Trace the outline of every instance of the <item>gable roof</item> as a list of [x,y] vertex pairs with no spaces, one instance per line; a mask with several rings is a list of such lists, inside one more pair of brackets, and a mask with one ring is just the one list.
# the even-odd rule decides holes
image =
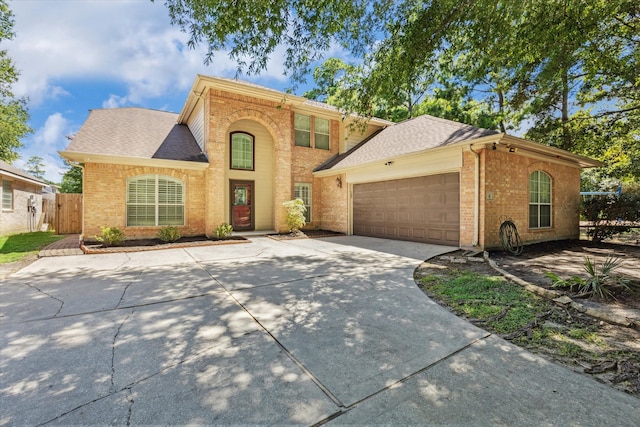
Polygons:
[[209,162],[186,125],[177,124],[178,114],[156,110],[133,107],[91,110],[88,118],[67,147],[66,152],[93,154],[101,155],[200,162]]
[[32,175],[0,159],[0,172],[6,175],[26,181],[40,185],[46,186],[47,185],[43,180]]
[[[289,104],[296,108],[304,110],[316,111],[320,114],[327,114],[335,116],[336,118],[344,116],[344,112],[332,105],[277,90],[242,80],[222,77],[209,76],[198,73],[178,118],[178,123],[186,123],[199,100],[208,88],[213,88],[238,94],[250,96],[265,99],[284,104]],[[377,125],[387,126],[394,123],[387,120],[375,117],[371,117],[369,121]],[[359,117],[355,114],[348,115],[354,118]]]
[[427,115],[423,115],[387,127],[380,132],[360,143],[344,154],[339,161],[321,166],[318,170],[336,169],[357,166],[393,157],[445,146],[459,142],[494,135],[501,135],[498,131],[479,128],[469,125]]

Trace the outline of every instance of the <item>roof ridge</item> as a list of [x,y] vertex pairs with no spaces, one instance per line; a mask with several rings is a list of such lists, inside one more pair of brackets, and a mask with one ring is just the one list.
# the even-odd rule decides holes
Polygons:
[[93,108],[88,111],[111,111],[120,110],[133,109],[146,111],[153,112],[171,114],[178,115],[179,113],[163,110],[144,107],[132,106],[125,106],[121,107],[109,107]]
[[415,117],[416,118],[424,117],[434,121],[444,122],[460,128],[471,128],[479,130],[494,131],[498,133],[498,131],[491,129],[484,128],[465,123],[459,122],[452,120],[426,114]]

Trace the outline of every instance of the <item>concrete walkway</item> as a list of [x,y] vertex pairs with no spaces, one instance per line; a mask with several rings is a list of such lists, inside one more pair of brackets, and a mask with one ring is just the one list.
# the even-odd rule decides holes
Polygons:
[[420,262],[452,248],[357,237],[288,241],[254,238],[250,244],[202,247],[148,252],[42,258],[0,284],[0,425],[91,424],[330,424],[451,425],[640,425],[639,400],[533,355],[462,320],[428,299],[415,285],[411,274]]

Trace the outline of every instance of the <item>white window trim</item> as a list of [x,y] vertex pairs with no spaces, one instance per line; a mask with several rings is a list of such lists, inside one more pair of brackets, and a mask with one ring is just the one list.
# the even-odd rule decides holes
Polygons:
[[[11,180],[2,179],[2,186],[0,189],[2,196],[2,211],[4,211],[9,212],[14,210],[14,198],[13,185],[13,181]],[[10,202],[11,206],[7,208],[7,207],[4,206],[4,198],[5,192],[4,188],[5,182],[8,182],[11,188],[9,193],[10,197]]]
[[[185,198],[186,189],[184,181],[167,175],[152,174],[129,177],[126,182],[126,207],[125,218],[127,227],[163,227],[166,225],[159,225],[159,206],[183,206],[183,213],[182,224],[178,224],[174,226],[184,226],[186,223],[186,196]],[[155,181],[154,186],[154,203],[129,203],[129,183],[137,180],[148,179],[153,177]],[[182,203],[159,203],[159,182],[162,179],[175,182],[180,184],[182,188]],[[140,206],[145,205],[154,207],[154,225],[129,225],[129,221],[128,208],[130,205],[135,206]]]
[[[538,211],[537,218],[537,223],[534,227],[529,221],[529,229],[536,230],[545,229],[549,229],[553,228],[553,182],[552,178],[549,174],[542,170],[537,170],[529,173],[529,190],[531,193],[531,178],[534,173],[543,174],[549,179],[549,203],[543,203],[539,201],[540,191],[540,181],[538,178],[538,188],[535,190],[538,194],[538,202],[531,202],[530,200],[528,206],[536,206]],[[540,226],[540,206],[549,206],[549,213],[550,217],[548,226]]]

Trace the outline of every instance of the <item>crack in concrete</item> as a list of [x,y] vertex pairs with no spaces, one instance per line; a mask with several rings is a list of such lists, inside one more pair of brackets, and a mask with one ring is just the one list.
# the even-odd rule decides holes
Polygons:
[[126,398],[129,403],[128,411],[127,415],[126,424],[127,426],[131,426],[131,420],[133,405],[135,401],[132,396],[132,388],[126,388],[128,392]]
[[[59,319],[101,313],[134,308],[138,308],[155,305],[175,302],[204,297],[224,292],[224,290],[217,291],[211,291],[201,294],[191,295],[183,297],[159,301],[155,301],[139,304],[131,305],[127,305],[119,307],[109,308],[90,311],[74,313],[69,314],[56,317],[54,319]],[[29,319],[18,323],[27,323],[39,321],[53,320],[54,317],[46,317],[44,318]]]
[[[115,307],[116,309],[119,308],[120,305],[124,299],[126,293],[128,289],[134,282],[133,280],[126,285],[118,302]],[[140,275],[141,273],[137,274]]]
[[52,318],[56,318],[61,311],[64,305],[64,301],[60,299],[55,297],[52,295],[48,293],[43,291],[37,287],[29,283],[26,283],[27,286],[34,289],[43,294],[59,302],[60,306],[57,311]]
[[111,369],[111,375],[110,379],[111,385],[111,389],[115,388],[114,380],[115,374],[115,358],[116,342],[122,328],[129,319],[134,313],[135,309],[132,309],[131,311],[124,320],[118,327],[113,339],[112,346]]
[[396,387],[425,372],[442,363],[463,352],[480,342],[484,341],[493,335],[493,334],[487,332],[486,335],[476,339],[455,351],[452,352],[430,364],[400,379],[353,403],[345,407],[341,407],[339,411],[316,423],[313,427],[323,425],[335,419],[348,412],[370,399],[378,395]]
[[124,266],[131,261],[131,259],[128,253],[124,252],[123,252],[127,260],[122,263],[113,270],[119,270]]
[[[87,406],[125,391],[127,391],[127,397],[126,397],[130,404],[128,410],[128,417],[127,421],[130,422],[130,416],[132,412],[132,408],[134,401],[131,396],[134,387],[142,383],[167,371],[196,359],[205,353],[223,344],[217,344],[205,348],[191,355],[171,364],[166,366],[160,370],[150,374],[126,385],[119,389],[114,389],[103,396],[98,397],[75,407],[55,417],[36,425],[39,427],[46,425]],[[248,336],[257,333],[263,333],[259,330],[244,333],[242,336]]]

